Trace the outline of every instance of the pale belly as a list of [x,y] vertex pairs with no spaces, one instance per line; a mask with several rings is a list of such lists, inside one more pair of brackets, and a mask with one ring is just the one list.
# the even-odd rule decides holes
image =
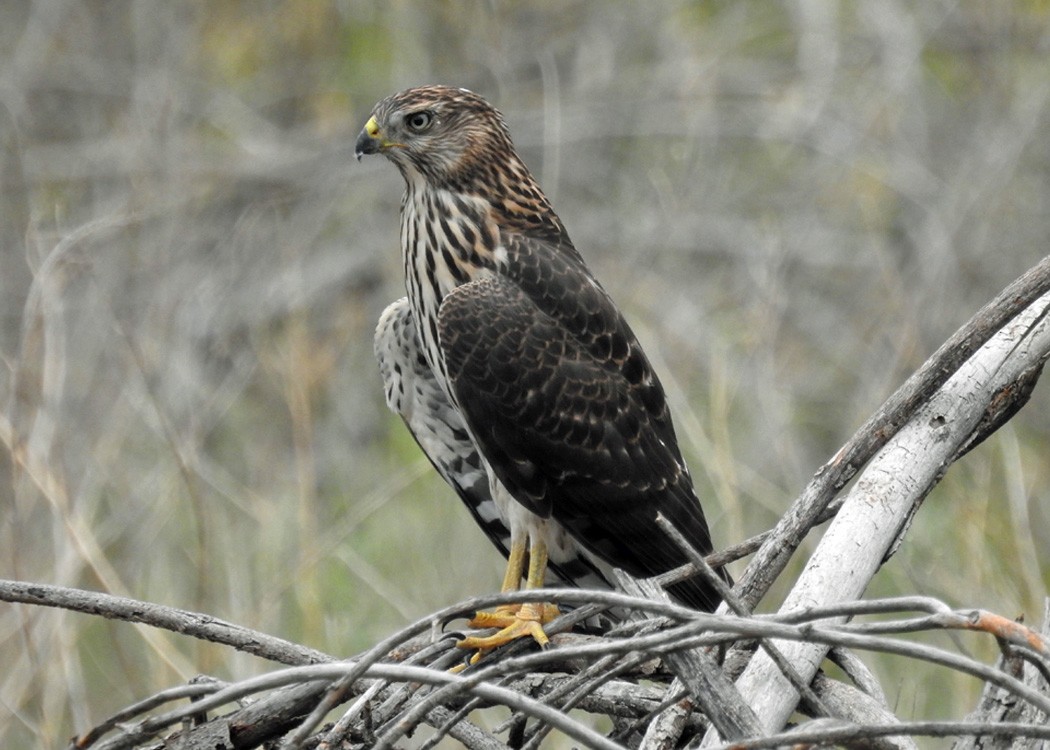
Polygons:
[[515,499],[489,469],[489,481],[491,494],[503,521],[510,530],[512,542],[524,542],[528,547],[540,541],[546,545],[550,561],[556,563],[565,563],[578,557],[582,550],[563,527],[551,518],[545,519],[529,510]]

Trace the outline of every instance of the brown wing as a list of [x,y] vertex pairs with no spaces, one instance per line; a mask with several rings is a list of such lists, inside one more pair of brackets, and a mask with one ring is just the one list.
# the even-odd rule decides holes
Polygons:
[[[407,299],[403,298],[386,307],[375,332],[374,350],[384,384],[387,406],[402,418],[417,443],[440,475],[461,499],[476,522],[501,553],[507,557],[510,546],[510,533],[491,494],[485,465],[468,434],[460,413],[452,406],[425,359]],[[601,571],[581,553],[574,557],[548,564],[555,577],[549,582],[554,585],[561,583],[588,588],[612,588]]]
[[[687,561],[655,523],[656,512],[663,512],[704,554],[712,549],[705,519],[678,450],[662,389],[636,339],[609,298],[575,255],[521,239],[509,244],[515,279],[495,276],[461,286],[446,297],[440,308],[439,332],[450,381],[460,409],[487,462],[516,499],[535,513],[556,519],[583,545],[610,563],[638,576],[655,575]],[[686,604],[709,610],[718,605],[718,596],[696,578],[671,589]]]

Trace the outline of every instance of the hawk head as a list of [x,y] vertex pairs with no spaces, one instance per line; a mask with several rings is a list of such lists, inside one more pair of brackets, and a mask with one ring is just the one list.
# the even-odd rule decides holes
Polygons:
[[468,175],[487,164],[502,161],[515,155],[508,130],[500,113],[479,95],[465,89],[435,85],[409,89],[388,97],[377,104],[355,143],[355,152],[358,159],[363,155],[381,153],[395,163],[409,183],[421,177],[428,183],[440,185],[468,181]]

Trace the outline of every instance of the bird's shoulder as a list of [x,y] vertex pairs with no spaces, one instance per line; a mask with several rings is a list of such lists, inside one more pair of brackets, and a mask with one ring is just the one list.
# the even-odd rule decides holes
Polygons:
[[617,374],[642,402],[650,413],[656,416],[665,409],[662,386],[637,337],[618,306],[596,278],[566,235],[555,243],[523,232],[504,235],[507,260],[504,276],[538,312],[548,317],[562,330],[598,365]]
[[[550,225],[559,227],[556,232],[515,230],[504,227],[500,235],[501,262],[479,281],[461,286],[445,298],[439,310],[439,324],[442,329],[443,349],[463,348],[472,337],[466,331],[473,331],[482,352],[486,338],[498,335],[517,337],[519,344],[538,335],[557,338],[574,352],[573,368],[584,360],[606,371],[631,392],[631,398],[662,425],[667,418],[665,398],[661,384],[638,339],[613,299],[596,279],[555,216]],[[562,369],[568,369],[570,360],[562,359]]]
[[[544,482],[589,472],[600,463],[605,471],[617,475],[630,469],[635,476],[645,475],[656,454],[667,454],[656,462],[670,470],[681,461],[662,386],[635,336],[616,305],[574,251],[518,234],[505,238],[506,267],[453,290],[442,302],[439,313],[439,337],[451,386],[468,421],[476,426],[477,434],[490,434],[508,453],[505,459],[519,468],[503,479],[514,483],[539,503]],[[602,445],[612,450],[596,451]]]

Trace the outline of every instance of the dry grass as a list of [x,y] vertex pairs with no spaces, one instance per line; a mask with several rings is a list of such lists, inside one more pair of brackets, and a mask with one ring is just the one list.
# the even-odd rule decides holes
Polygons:
[[[348,2],[54,3],[21,1],[0,6],[0,396],[3,400],[0,575],[93,588],[206,612],[338,654],[357,653],[406,620],[497,585],[499,561],[382,405],[370,334],[379,310],[400,292],[396,220],[400,181],[388,164],[352,162],[352,140],[374,100],[409,84],[440,81],[472,87],[496,101],[582,252],[635,324],[671,393],[678,429],[718,540],[728,543],[771,525],[807,478],[900,381],[980,305],[1047,252],[1050,233],[1050,89],[1044,65],[1050,14],[1044,3],[655,2],[610,11],[605,3],[417,4]],[[1042,387],[1019,419],[956,467],[919,515],[904,548],[876,580],[876,593],[919,592],[962,605],[1037,617],[1047,588],[1049,403]],[[51,747],[132,699],[201,672],[237,678],[267,666],[250,658],[155,632],[67,613],[0,607],[0,745]],[[902,714],[960,716],[973,704],[975,685],[932,690],[936,673],[883,676]]]

